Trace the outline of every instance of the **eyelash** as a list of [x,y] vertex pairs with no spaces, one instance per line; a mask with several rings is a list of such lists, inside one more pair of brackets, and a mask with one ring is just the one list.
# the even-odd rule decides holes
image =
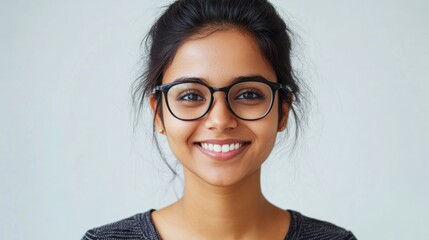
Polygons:
[[[188,90],[180,94],[177,98],[178,101],[200,101],[205,100],[197,91],[193,90]],[[183,99],[190,96],[191,96],[193,95],[197,96],[197,100],[193,99]],[[198,99],[199,98],[201,99]]]
[[[241,90],[237,97],[233,98],[236,99],[242,100],[240,99],[247,100],[264,99],[263,93],[256,89],[244,89],[246,90]],[[255,95],[250,98],[240,98],[245,94],[250,94]],[[255,96],[257,97],[254,97]]]

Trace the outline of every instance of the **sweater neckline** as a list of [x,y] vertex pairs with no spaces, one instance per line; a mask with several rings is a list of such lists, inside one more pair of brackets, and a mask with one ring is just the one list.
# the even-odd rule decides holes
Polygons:
[[[284,239],[285,240],[290,240],[297,239],[298,233],[300,222],[300,214],[297,212],[289,209],[285,210],[289,212],[291,217],[290,222],[287,233]],[[155,233],[158,239],[158,240],[162,240],[161,239],[160,235],[156,228],[152,218],[152,212],[156,211],[156,209],[150,209],[150,210],[144,213],[143,212],[143,216],[142,220],[147,222],[146,223],[142,225],[145,226],[149,227],[151,231]]]

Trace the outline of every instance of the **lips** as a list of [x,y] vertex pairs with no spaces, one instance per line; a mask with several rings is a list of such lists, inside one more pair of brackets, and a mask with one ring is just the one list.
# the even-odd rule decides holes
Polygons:
[[250,143],[249,141],[231,140],[224,141],[216,140],[209,140],[207,141],[197,142],[196,145],[200,151],[210,158],[217,160],[227,160],[231,159],[235,157],[244,151]]

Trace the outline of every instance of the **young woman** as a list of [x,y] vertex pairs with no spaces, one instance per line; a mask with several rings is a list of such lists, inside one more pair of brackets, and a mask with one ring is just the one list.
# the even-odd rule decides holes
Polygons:
[[146,74],[140,78],[136,93],[140,106],[147,97],[154,114],[154,129],[165,135],[173,153],[183,166],[185,185],[183,196],[176,202],[162,209],[149,211],[88,231],[83,239],[269,239],[355,239],[352,233],[330,223],[306,217],[295,211],[282,209],[270,203],[262,194],[260,184],[261,166],[273,149],[277,133],[286,129],[290,112],[299,124],[300,111],[300,86],[293,74],[290,57],[291,43],[287,27],[271,4],[264,0],[180,0],[173,3],[154,24],[148,36],[150,52]]

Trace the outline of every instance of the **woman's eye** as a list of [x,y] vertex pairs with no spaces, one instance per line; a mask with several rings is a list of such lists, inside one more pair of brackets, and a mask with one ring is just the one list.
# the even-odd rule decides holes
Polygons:
[[250,100],[263,99],[263,96],[262,95],[255,92],[245,92],[240,94],[239,94],[237,98],[236,96],[236,99],[245,100]]
[[203,97],[195,93],[186,93],[182,95],[179,98],[180,101],[203,101],[204,99]]

